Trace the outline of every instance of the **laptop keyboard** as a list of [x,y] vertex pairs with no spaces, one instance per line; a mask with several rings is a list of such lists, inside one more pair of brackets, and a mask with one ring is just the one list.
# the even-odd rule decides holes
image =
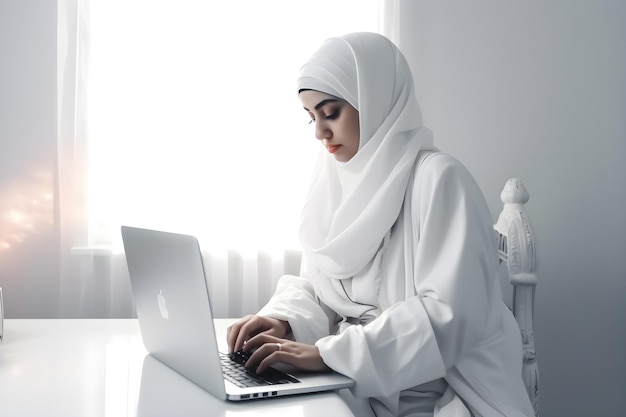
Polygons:
[[248,387],[294,383],[301,382],[290,375],[271,367],[265,370],[262,374],[258,374],[251,369],[247,369],[244,365],[250,356],[251,352],[245,352],[241,350],[230,354],[225,354],[220,352],[220,356],[222,369],[225,379],[240,387]]

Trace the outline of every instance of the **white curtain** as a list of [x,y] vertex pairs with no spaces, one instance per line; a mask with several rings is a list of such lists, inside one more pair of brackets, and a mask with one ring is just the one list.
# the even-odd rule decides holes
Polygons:
[[323,1],[313,5],[288,0],[260,1],[216,1],[89,0],[89,67],[86,75],[87,105],[89,244],[119,246],[119,224],[130,224],[197,234],[204,245],[219,248],[298,247],[296,232],[300,209],[319,146],[307,126],[307,117],[297,99],[294,86],[299,67],[313,50],[327,37],[353,30],[378,30],[377,1]]
[[214,306],[220,316],[235,316],[256,311],[270,295],[278,275],[297,272],[299,261],[297,227],[301,206],[319,147],[293,88],[299,67],[324,39],[354,30],[379,31],[379,0],[319,0],[314,3],[287,0],[255,1],[58,0],[58,39],[59,211],[62,261],[59,317],[128,317],[134,313],[119,231],[121,223],[197,235],[206,258],[218,279],[208,285],[220,294]]

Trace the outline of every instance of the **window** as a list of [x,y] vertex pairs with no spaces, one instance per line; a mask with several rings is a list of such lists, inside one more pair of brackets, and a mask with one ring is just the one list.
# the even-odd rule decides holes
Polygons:
[[379,31],[379,0],[255,1],[220,1],[89,0],[88,67],[86,79],[88,158],[88,210],[90,243],[120,246],[119,225],[124,224],[195,234],[205,246],[225,248],[298,248],[297,234],[300,211],[319,149],[294,88],[300,66],[325,38],[353,31]]

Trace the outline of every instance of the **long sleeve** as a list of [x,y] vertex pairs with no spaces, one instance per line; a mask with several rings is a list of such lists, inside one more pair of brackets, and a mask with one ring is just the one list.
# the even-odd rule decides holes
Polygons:
[[461,356],[491,333],[499,330],[501,317],[502,297],[497,274],[498,263],[496,241],[490,213],[479,188],[465,168],[450,156],[440,154],[434,157],[422,180],[419,194],[413,194],[414,206],[418,206],[419,224],[419,239],[415,256],[414,282],[416,290],[428,313],[448,369],[455,364]]
[[330,333],[334,320],[334,314],[319,303],[312,285],[305,277],[286,275],[280,278],[275,292],[271,299],[257,314],[261,316],[271,317],[289,322],[295,340],[302,343],[311,344]]
[[411,199],[411,222],[403,223],[403,234],[415,237],[412,252],[406,255],[413,266],[412,276],[383,276],[384,285],[393,289],[387,292],[397,294],[411,287],[414,293],[404,293],[404,299],[390,299],[393,305],[368,325],[350,327],[341,334],[323,338],[316,343],[325,362],[332,368],[357,380],[354,395],[361,397],[386,397],[406,389],[446,376],[447,372],[466,352],[474,347],[494,327],[488,323],[496,294],[500,291],[495,279],[497,263],[495,244],[489,213],[479,189],[462,165],[449,156],[438,154],[424,164],[418,172]]
[[397,412],[405,391],[419,392],[426,383],[444,378],[454,397],[463,398],[453,403],[463,407],[464,403],[475,416],[532,416],[533,412],[521,378],[521,344],[519,330],[511,313],[504,305],[499,282],[496,242],[489,210],[479,188],[467,170],[455,158],[437,152],[421,165],[396,225],[392,228],[390,241],[381,266],[382,280],[379,297],[382,313],[366,325],[343,325],[340,334],[331,334],[338,316],[324,306],[308,278],[282,277],[276,295],[260,313],[290,321],[296,341],[316,344],[325,363],[333,369],[353,378],[357,382],[351,391],[356,398],[376,398],[390,410]]

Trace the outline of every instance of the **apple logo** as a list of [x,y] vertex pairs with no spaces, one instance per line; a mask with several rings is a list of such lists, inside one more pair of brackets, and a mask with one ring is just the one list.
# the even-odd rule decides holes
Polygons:
[[157,301],[160,312],[162,317],[167,321],[169,317],[169,313],[167,309],[166,303],[166,299],[164,295],[162,290],[161,289],[157,295]]

